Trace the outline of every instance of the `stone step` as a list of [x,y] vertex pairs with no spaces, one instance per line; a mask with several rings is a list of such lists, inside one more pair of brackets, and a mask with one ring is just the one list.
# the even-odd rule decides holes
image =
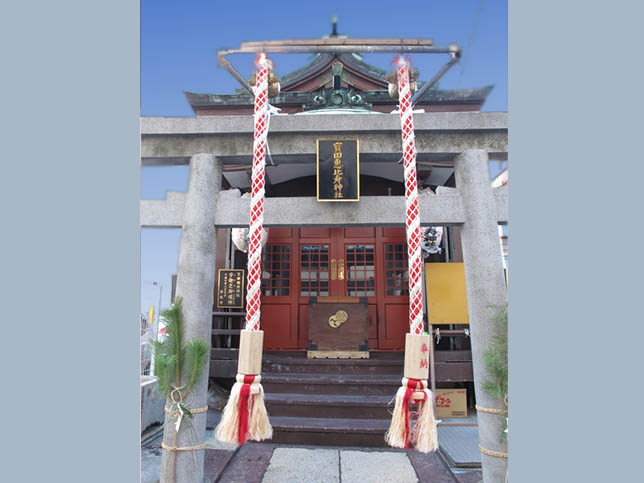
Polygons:
[[292,358],[279,358],[265,357],[263,363],[262,372],[291,373],[344,374],[376,375],[381,374],[396,375],[402,378],[403,368],[403,362],[402,358],[392,359],[314,359]]
[[[402,377],[403,371],[403,353],[381,352],[371,351],[369,359],[307,359],[305,351],[290,351],[288,352],[267,352],[263,354],[262,373],[317,374],[391,375]],[[437,382],[467,382],[473,380],[471,357],[471,351],[437,351],[436,355],[435,372]],[[233,378],[237,370],[237,351],[232,349],[211,349],[210,378]]]
[[271,442],[282,444],[296,444],[338,446],[360,446],[385,447],[384,435],[389,426],[390,421],[386,419],[323,418],[311,418],[274,416],[270,418],[273,429],[273,437]]
[[389,411],[393,411],[393,395],[376,396],[372,395],[330,395],[308,394],[266,393],[265,400],[268,412],[272,416],[283,416],[313,418],[340,418],[363,419],[390,419],[391,415]]
[[376,375],[314,374],[281,374],[267,373],[262,375],[262,384],[266,393],[308,394],[306,395],[319,394],[360,395],[377,395],[393,397],[401,382],[401,377],[390,375]]
[[[337,374],[374,375],[395,375],[402,379],[404,362],[402,353],[374,353],[370,359],[307,359],[304,353],[268,353],[263,356],[263,372],[268,373]],[[435,373],[437,382],[465,382],[474,380],[471,361],[464,360],[470,355],[470,351],[442,351],[437,353],[437,360],[435,364]]]

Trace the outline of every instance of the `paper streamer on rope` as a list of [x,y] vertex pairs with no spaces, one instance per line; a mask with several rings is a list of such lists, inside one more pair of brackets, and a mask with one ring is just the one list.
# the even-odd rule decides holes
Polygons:
[[253,89],[255,93],[254,114],[254,133],[253,156],[249,235],[247,290],[246,325],[246,330],[259,330],[260,318],[261,253],[261,238],[263,230],[264,199],[265,191],[265,178],[264,174],[266,143],[268,128],[268,75],[269,61],[264,54],[259,54],[256,63],[256,83]]
[[406,211],[406,230],[408,250],[409,285],[409,298],[410,308],[409,313],[410,333],[419,335],[423,333],[422,276],[421,236],[417,182],[416,159],[416,152],[413,119],[411,105],[411,93],[409,83],[409,64],[402,56],[396,58],[399,93],[404,167]]

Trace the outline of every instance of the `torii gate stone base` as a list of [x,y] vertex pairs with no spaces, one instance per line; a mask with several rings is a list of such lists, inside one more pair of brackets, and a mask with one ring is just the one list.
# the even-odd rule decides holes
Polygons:
[[[440,187],[436,194],[422,194],[419,198],[422,225],[450,225],[462,227],[461,234],[468,302],[476,399],[479,406],[503,410],[503,402],[484,392],[480,384],[488,377],[482,355],[492,342],[492,319],[508,301],[499,244],[497,222],[507,223],[507,187],[492,189],[488,169],[489,152],[498,160],[507,155],[507,113],[414,113],[419,157],[451,159],[455,167],[456,189]],[[214,116],[209,119],[142,118],[142,164],[190,164],[190,180],[187,194],[170,193],[167,200],[142,200],[141,205],[141,227],[182,227],[176,295],[183,297],[185,337],[210,340],[212,311],[214,298],[216,227],[248,226],[249,200],[241,199],[238,192],[220,192],[223,162],[239,162],[241,155],[251,156],[252,121]],[[360,123],[351,115],[279,117],[271,120],[271,133],[278,141],[270,145],[274,159],[310,158],[315,152],[314,136],[335,131],[361,138],[361,159],[391,153],[399,158],[400,148],[399,119],[395,116],[360,116]],[[333,207],[307,198],[267,198],[266,203],[265,226],[375,226],[404,224],[404,197],[375,197]],[[492,452],[507,453],[507,442],[499,443],[504,416],[480,411],[478,417],[480,446]],[[185,483],[203,480],[204,451],[176,451],[175,481]],[[198,441],[189,425],[181,424],[176,447],[199,445],[205,440],[206,413],[194,414],[192,422]],[[501,483],[505,481],[508,459],[481,453],[484,483]],[[207,405],[207,377],[203,377],[186,402],[187,407],[198,408]],[[170,483],[172,451],[163,450],[161,483]],[[174,447],[173,420],[166,420],[165,445]],[[197,150],[207,146],[212,148],[208,154]]]

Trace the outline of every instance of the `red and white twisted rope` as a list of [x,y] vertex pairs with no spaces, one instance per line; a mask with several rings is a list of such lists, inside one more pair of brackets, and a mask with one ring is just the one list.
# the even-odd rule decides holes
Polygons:
[[269,61],[264,54],[259,54],[256,63],[256,76],[254,110],[254,134],[253,157],[249,236],[248,261],[247,270],[248,274],[247,287],[246,330],[259,330],[260,318],[261,260],[261,238],[263,227],[265,180],[264,172],[266,141],[268,129],[268,73]]
[[399,91],[404,167],[406,211],[406,230],[408,250],[409,285],[409,309],[410,333],[418,335],[423,333],[422,276],[421,237],[417,183],[416,160],[416,150],[414,136],[414,128],[411,104],[411,95],[409,81],[409,64],[402,56],[397,59],[397,72]]

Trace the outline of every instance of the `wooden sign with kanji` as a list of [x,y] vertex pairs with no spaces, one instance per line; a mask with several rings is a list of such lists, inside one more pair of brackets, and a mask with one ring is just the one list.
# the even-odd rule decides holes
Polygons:
[[217,308],[243,308],[244,292],[244,269],[220,269],[218,273],[217,294]]
[[406,333],[405,352],[405,356],[404,377],[413,379],[427,380],[429,375],[429,345],[431,342],[431,337],[428,335],[418,335]]

